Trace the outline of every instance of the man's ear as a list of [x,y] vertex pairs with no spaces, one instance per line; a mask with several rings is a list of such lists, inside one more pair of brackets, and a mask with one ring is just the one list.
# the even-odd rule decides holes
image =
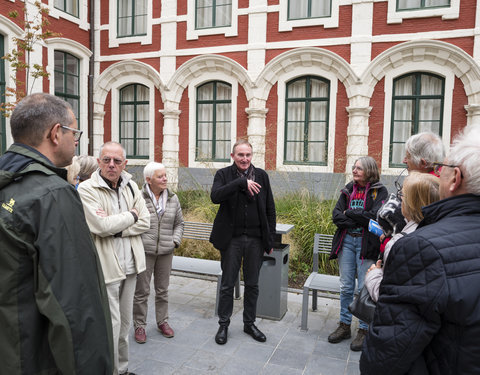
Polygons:
[[453,167],[453,173],[450,182],[449,189],[452,193],[455,192],[461,188],[463,182],[462,173],[459,167],[455,167],[454,169]]
[[60,124],[58,123],[54,125],[47,134],[47,138],[51,140],[50,141],[56,145],[60,144],[59,143],[58,133],[60,130]]

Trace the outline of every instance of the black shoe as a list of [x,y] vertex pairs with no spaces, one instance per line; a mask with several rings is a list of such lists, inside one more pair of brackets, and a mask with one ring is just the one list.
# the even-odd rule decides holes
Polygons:
[[127,372],[129,371],[126,372],[119,375],[137,375],[135,373],[131,372]]
[[215,337],[215,340],[217,344],[222,345],[226,343],[227,341],[228,331],[228,327],[226,326],[220,326]]
[[265,342],[266,340],[266,336],[253,324],[249,325],[244,325],[244,332],[250,335],[257,341],[261,342]]

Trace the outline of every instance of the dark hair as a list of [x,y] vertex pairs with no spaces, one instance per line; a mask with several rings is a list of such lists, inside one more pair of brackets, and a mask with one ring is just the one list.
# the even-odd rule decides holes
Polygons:
[[69,103],[55,96],[44,93],[37,93],[26,96],[16,106],[12,114],[10,124],[12,136],[14,141],[26,144],[32,146],[37,146],[41,144],[46,132],[58,123],[65,126],[69,126],[74,120],[72,108]]

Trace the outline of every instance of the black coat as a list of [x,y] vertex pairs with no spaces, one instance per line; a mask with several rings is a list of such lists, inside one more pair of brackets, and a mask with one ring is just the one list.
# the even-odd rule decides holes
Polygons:
[[[248,194],[247,187],[247,180],[237,176],[235,163],[233,165],[221,169],[216,172],[211,192],[211,199],[213,203],[220,204],[218,212],[214,221],[212,232],[210,237],[210,241],[218,250],[222,251],[226,250],[233,236],[235,223],[235,210],[237,206],[238,194],[242,191]],[[260,192],[256,195],[258,212],[261,225],[262,239],[264,250],[268,252],[272,249],[276,230],[276,214],[274,201],[269,179],[267,174],[264,170],[254,167],[255,179],[261,186]]]
[[349,182],[341,191],[341,194],[332,213],[332,219],[337,228],[333,238],[330,259],[334,259],[338,257],[338,253],[342,250],[343,240],[348,229],[362,227],[363,231],[361,256],[366,259],[377,260],[379,254],[380,244],[379,237],[368,231],[368,227],[370,219],[376,219],[377,212],[388,197],[388,190],[379,182],[371,185],[366,192],[365,209],[349,209],[349,198],[353,190],[353,182]]
[[[391,375],[408,373],[439,374],[480,374],[480,196],[466,194],[439,201],[423,209],[425,219],[420,224],[418,229],[395,243],[388,258],[374,319],[364,344],[359,367],[363,374],[387,374]],[[423,372],[411,371],[411,364],[420,359],[426,366]]]

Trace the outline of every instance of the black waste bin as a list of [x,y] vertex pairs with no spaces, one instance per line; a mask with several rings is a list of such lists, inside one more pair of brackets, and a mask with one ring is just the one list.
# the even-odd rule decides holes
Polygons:
[[259,277],[259,294],[257,304],[257,317],[277,320],[281,320],[287,311],[288,293],[288,283],[289,257],[290,245],[281,243],[281,235],[289,232],[295,226],[287,224],[277,224],[276,230],[276,238],[273,250],[271,254],[265,254],[263,258],[263,262]]

